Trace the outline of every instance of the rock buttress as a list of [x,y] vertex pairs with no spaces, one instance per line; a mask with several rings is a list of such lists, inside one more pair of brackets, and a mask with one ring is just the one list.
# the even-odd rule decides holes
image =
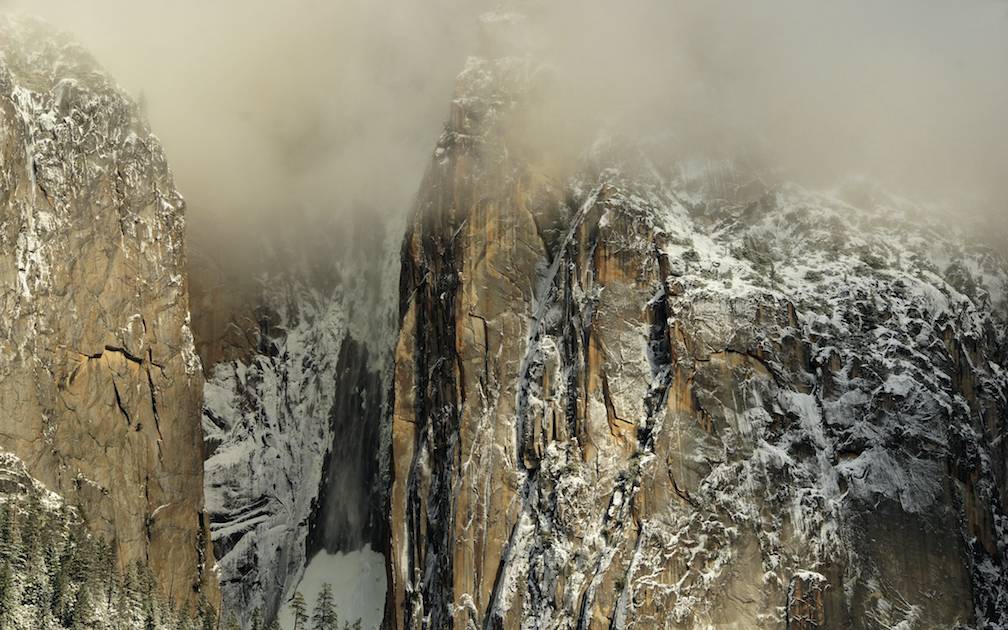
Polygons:
[[184,208],[159,145],[138,109],[78,46],[33,21],[0,21],[0,278],[0,411],[0,445],[25,461],[31,474],[78,508],[92,530],[112,543],[122,565],[139,560],[149,565],[166,595],[178,602],[196,602],[205,596],[215,607],[219,596],[203,511],[201,405],[202,379],[190,329],[183,235]]
[[634,145],[599,140],[567,174],[522,142],[539,75],[525,58],[472,59],[462,74],[448,125],[423,183],[402,251],[400,328],[395,360],[386,623],[392,628],[856,628],[977,624],[1004,618],[1004,457],[1000,439],[1006,412],[1004,258],[945,236],[914,208],[860,184],[819,195],[785,183],[768,185],[753,173],[720,160],[662,160]]

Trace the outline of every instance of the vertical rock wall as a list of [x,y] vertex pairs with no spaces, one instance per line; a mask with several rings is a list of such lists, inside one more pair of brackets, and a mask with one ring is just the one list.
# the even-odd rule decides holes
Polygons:
[[201,404],[202,377],[190,330],[183,232],[184,208],[159,145],[134,105],[79,47],[35,22],[0,20],[0,313],[0,448],[13,452],[26,463],[29,473],[78,507],[92,530],[115,544],[120,562],[148,562],[165,593],[181,603],[206,595],[216,606],[217,586],[203,514]]
[[1005,357],[1007,275],[1004,257],[946,236],[915,208],[858,182],[821,195],[788,184],[767,184],[752,172],[722,161],[657,158],[633,144],[599,140],[576,166],[563,169],[523,141],[541,73],[524,57],[473,58],[461,75],[446,131],[436,149],[402,248],[399,337],[395,357],[387,624],[394,628],[809,628],[942,627],[1005,620],[1005,460],[1000,438],[1008,409]]

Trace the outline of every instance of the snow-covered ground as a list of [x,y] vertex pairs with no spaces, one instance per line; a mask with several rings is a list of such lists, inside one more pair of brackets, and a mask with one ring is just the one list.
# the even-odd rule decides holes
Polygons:
[[[309,563],[300,582],[295,590],[303,595],[309,607],[309,616],[324,583],[329,583],[332,587],[337,613],[341,622],[361,619],[363,630],[373,630],[379,628],[382,621],[386,590],[386,578],[383,555],[372,550],[368,544],[361,549],[345,553],[330,554],[323,552],[316,555]],[[278,619],[282,628],[288,630],[293,629],[293,616],[287,600],[282,606],[278,614]]]

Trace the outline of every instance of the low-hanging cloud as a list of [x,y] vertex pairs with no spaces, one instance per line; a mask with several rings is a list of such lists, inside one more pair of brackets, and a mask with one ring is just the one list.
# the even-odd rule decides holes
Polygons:
[[[638,134],[663,134],[688,154],[752,155],[802,181],[823,185],[849,174],[863,174],[918,199],[948,202],[998,221],[1008,213],[1008,7],[1001,1],[860,0],[838,3],[802,0],[733,1],[725,0],[561,0],[515,3],[534,32],[535,53],[554,68],[557,89],[546,91],[545,115],[588,128],[603,123]],[[144,95],[154,130],[162,137],[195,226],[222,222],[237,234],[261,231],[300,207],[312,207],[337,217],[371,213],[394,215],[406,212],[446,113],[454,76],[478,45],[476,17],[495,3],[460,0],[290,0],[178,0],[168,3],[121,0],[25,0],[8,4],[32,11],[76,35],[130,92]]]
[[864,175],[914,198],[1002,216],[1008,212],[1008,3],[990,0],[951,2],[909,0],[826,2],[799,0],[740,2],[728,0],[637,0],[625,4],[602,0],[582,0],[575,11],[569,2],[543,4],[544,46],[568,79],[564,109],[587,108],[636,134],[664,132],[688,154],[754,157],[791,177],[813,185],[828,185],[847,175]]
[[256,245],[256,235],[291,221],[306,209],[335,218],[403,212],[416,189],[430,149],[439,135],[454,77],[465,59],[476,9],[463,0],[433,0],[422,4],[403,0],[278,1],[250,0],[175,0],[168,2],[125,0],[28,0],[6,7],[36,14],[78,38],[127,91],[144,101],[154,132],[161,137],[178,186],[188,201],[191,233],[198,243],[203,230],[231,237],[236,250]]

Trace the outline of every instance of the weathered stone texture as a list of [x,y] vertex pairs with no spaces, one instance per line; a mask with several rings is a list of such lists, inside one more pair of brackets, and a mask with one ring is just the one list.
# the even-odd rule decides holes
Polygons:
[[[579,165],[567,171],[524,143],[530,98],[541,75],[526,58],[470,59],[420,194],[402,250],[401,323],[395,363],[387,623],[394,628],[806,628],[947,627],[997,620],[1005,614],[1005,459],[1000,436],[1006,416],[1005,260],[989,249],[964,247],[900,201],[859,189],[828,195],[761,181],[754,173],[720,161],[659,160],[632,145],[599,141]],[[956,276],[965,276],[972,291],[956,288]]]
[[215,604],[218,595],[203,514],[201,404],[202,379],[190,329],[183,235],[184,208],[158,142],[143,120],[139,110],[78,46],[34,21],[5,19],[0,22],[0,308],[0,444],[26,462],[30,474],[77,506],[93,531],[114,543],[121,562],[147,561],[165,591],[177,601],[196,601],[203,593]]

